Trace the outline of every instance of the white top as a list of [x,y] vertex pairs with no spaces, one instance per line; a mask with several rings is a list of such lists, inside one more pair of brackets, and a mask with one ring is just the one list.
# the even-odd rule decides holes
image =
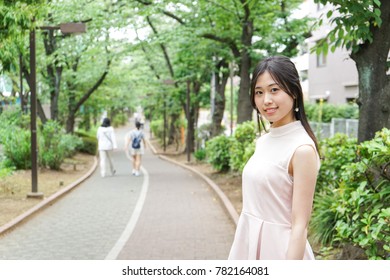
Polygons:
[[117,148],[117,145],[114,131],[113,127],[104,127],[100,126],[97,131],[98,146],[98,150],[112,150]]
[[[127,148],[134,150],[132,147],[132,140],[137,137],[139,137],[142,139],[140,140],[144,139],[144,134],[142,130],[140,129],[133,129],[128,133],[126,137],[128,137],[130,139],[129,143],[129,147]],[[140,150],[143,150],[143,140],[142,142],[141,140],[141,145]],[[137,150],[139,150],[138,148]]]
[[[315,150],[315,144],[305,130],[300,121],[296,121],[277,128],[270,128],[270,132],[262,136],[257,140],[255,152],[244,168],[242,176],[243,208],[238,223],[234,241],[230,252],[229,259],[252,259],[281,260],[286,259],[291,229],[292,198],[293,192],[293,177],[288,174],[289,163],[296,149],[303,145],[311,145]],[[304,259],[315,259],[310,246],[307,241]]]

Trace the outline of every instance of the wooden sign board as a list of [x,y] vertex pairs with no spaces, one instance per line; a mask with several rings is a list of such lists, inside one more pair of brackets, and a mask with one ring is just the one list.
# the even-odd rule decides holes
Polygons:
[[62,23],[64,24],[60,24],[60,29],[63,34],[78,33],[85,33],[86,31],[86,24],[84,23]]

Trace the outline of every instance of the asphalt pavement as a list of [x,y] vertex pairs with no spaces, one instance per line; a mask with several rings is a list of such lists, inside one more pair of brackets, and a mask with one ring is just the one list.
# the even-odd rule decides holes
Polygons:
[[137,177],[131,174],[131,161],[126,156],[123,149],[125,135],[134,126],[132,125],[115,129],[119,148],[112,154],[116,172],[115,176],[100,177],[99,167],[93,171],[92,175],[57,200],[0,237],[0,259],[7,260],[102,260],[106,259],[171,260],[175,259],[186,260],[222,260],[227,259],[235,229],[235,224],[214,189],[196,174],[178,165],[162,159],[152,152],[151,147],[146,148],[142,163],[141,176]]

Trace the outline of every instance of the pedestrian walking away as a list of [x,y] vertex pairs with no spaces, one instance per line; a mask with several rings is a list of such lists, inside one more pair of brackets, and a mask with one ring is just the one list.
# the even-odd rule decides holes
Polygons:
[[130,131],[126,136],[125,141],[125,145],[124,149],[126,154],[128,158],[132,157],[132,175],[137,176],[141,175],[140,174],[140,170],[142,158],[143,153],[144,155],[144,150],[146,147],[146,143],[144,135],[142,128],[142,124],[140,122],[136,122],[136,128]]
[[251,85],[251,104],[258,114],[259,122],[264,124],[262,116],[270,123],[270,129],[256,140],[256,149],[244,168],[242,175],[243,206],[228,259],[256,259],[275,260],[298,259],[314,259],[314,255],[307,238],[308,225],[310,219],[317,176],[320,165],[317,142],[307,120],[304,109],[303,96],[298,73],[294,65],[289,58],[282,56],[274,56],[264,60],[255,67]]
[[107,168],[106,163],[108,162],[111,174],[113,176],[116,172],[112,160],[112,151],[117,148],[117,144],[114,129],[111,125],[109,118],[104,118],[100,127],[98,128],[97,132],[98,146],[100,162],[100,169],[101,177],[105,177],[107,174]]

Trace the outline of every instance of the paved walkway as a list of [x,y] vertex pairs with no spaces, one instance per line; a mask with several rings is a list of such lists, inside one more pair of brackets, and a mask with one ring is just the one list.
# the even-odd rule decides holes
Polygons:
[[214,191],[200,178],[190,171],[162,159],[152,153],[151,149],[147,149],[143,159],[142,177],[131,176],[131,162],[123,153],[124,136],[130,127],[116,130],[119,149],[115,151],[113,157],[117,174],[113,177],[100,178],[99,168],[89,178],[60,199],[11,231],[0,237],[0,259],[39,260],[56,259],[60,260],[129,259],[188,259],[226,259],[233,239],[235,225],[227,214]]

